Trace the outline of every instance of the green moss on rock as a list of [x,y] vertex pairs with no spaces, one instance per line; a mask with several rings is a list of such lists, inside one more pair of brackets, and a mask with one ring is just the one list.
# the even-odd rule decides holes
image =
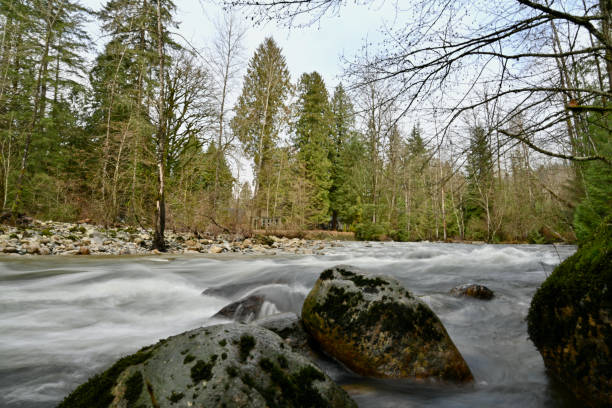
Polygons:
[[[203,407],[232,406],[306,407],[355,407],[349,396],[315,367],[306,368],[310,364],[304,357],[289,350],[281,351],[282,340],[272,332],[254,325],[228,324],[208,328],[211,334],[205,337],[203,329],[177,335],[124,359],[90,381],[67,399],[61,406],[66,407],[109,408],[113,406],[131,408],[185,406],[190,405]],[[236,344],[225,349],[218,343],[224,336],[229,344]],[[200,334],[195,342],[189,337],[195,333]]]
[[238,370],[237,368],[233,366],[230,366],[226,368],[226,371],[230,378],[235,378],[238,374]]
[[172,391],[172,393],[168,398],[169,401],[173,404],[177,403],[178,402],[184,398],[184,393],[178,393],[174,391]]
[[302,310],[302,320],[305,328],[325,352],[342,362],[359,374],[378,377],[404,378],[408,377],[437,378],[464,382],[474,380],[471,372],[438,318],[423,302],[415,298],[394,278],[382,276],[371,276],[352,267],[336,267],[323,272],[305,301]]
[[542,355],[547,368],[592,406],[612,406],[612,325],[609,320],[612,314],[612,227],[610,218],[599,229],[590,240],[580,247],[576,253],[561,263],[541,286],[533,297],[528,316],[528,329],[530,337]]
[[367,309],[358,310],[364,299],[361,293],[348,291],[340,287],[332,286],[329,291],[323,303],[317,304],[313,307],[312,311],[317,314],[333,321],[343,327],[350,327],[357,331],[368,328],[380,323],[383,331],[389,332],[392,336],[401,335],[407,332],[417,332],[423,336],[425,340],[432,340],[437,341],[441,339],[441,333],[431,325],[431,321],[439,322],[438,318],[427,308],[419,303],[415,308],[397,302],[393,302],[389,297],[389,301],[372,301]]
[[117,379],[123,371],[129,367],[140,364],[144,362],[151,357],[151,352],[145,352],[141,351],[131,355],[120,359],[110,368],[102,373],[94,376],[85,383],[79,386],[58,405],[58,408],[79,408],[83,407],[94,408],[106,408],[113,401],[114,397],[111,393],[112,388],[115,386]]
[[136,371],[126,382],[126,390],[124,396],[125,400],[128,402],[128,406],[132,406],[136,402],[140,396],[142,392],[144,384],[142,373],[140,371]]
[[280,367],[285,369],[288,368],[288,362],[285,356],[281,355],[278,355],[277,358],[278,364],[279,362]]
[[240,358],[242,361],[246,361],[251,351],[255,346],[256,342],[253,336],[245,334],[240,337],[238,345],[239,348]]
[[254,384],[247,384],[252,388],[256,389],[265,399],[267,406],[274,408],[289,407],[320,408],[329,407],[330,405],[321,395],[314,386],[314,381],[325,381],[325,377],[322,372],[312,366],[308,365],[299,369],[299,371],[293,374],[287,371],[287,367],[283,367],[275,364],[272,360],[264,358],[259,361],[259,365],[263,371],[269,374],[271,381],[271,385],[265,388]]
[[415,308],[396,302],[374,302],[367,312],[364,312],[359,315],[357,324],[370,327],[380,322],[382,330],[389,333],[391,337],[403,336],[408,332],[418,335],[422,340],[427,342],[434,341],[440,341],[443,337],[441,332],[431,323],[439,323],[439,320],[432,311],[421,304],[417,304]]
[[333,320],[341,325],[347,325],[351,322],[353,318],[351,313],[347,313],[347,311],[358,306],[363,300],[363,295],[358,292],[350,292],[341,287],[331,286],[324,303],[319,303],[315,304],[312,311],[317,314]]
[[319,280],[330,280],[334,278],[334,271],[338,272],[344,279],[352,281],[357,286],[369,292],[375,292],[383,286],[388,285],[388,283],[385,279],[378,277],[367,277],[356,273],[345,267],[338,267],[328,269],[321,273]]
[[191,378],[195,384],[201,381],[209,381],[212,377],[212,370],[215,364],[213,359],[207,363],[202,360],[198,360],[195,365],[191,369]]

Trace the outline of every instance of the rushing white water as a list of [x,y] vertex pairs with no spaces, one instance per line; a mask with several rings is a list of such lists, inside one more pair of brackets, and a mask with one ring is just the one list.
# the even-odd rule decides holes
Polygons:
[[[216,323],[209,318],[225,305],[246,295],[258,294],[266,297],[263,314],[291,311],[299,313],[303,300],[323,269],[338,264],[351,264],[373,272],[393,275],[402,281],[407,288],[427,302],[438,315],[474,373],[476,384],[469,386],[398,381],[369,380],[334,369],[330,374],[348,389],[361,407],[578,407],[570,394],[547,378],[541,358],[528,338],[525,320],[531,297],[539,285],[558,263],[576,250],[572,247],[552,246],[486,246],[420,243],[348,243],[343,247],[329,248],[323,256],[252,257],[204,256],[94,258],[40,257],[32,258],[0,257],[0,407],[53,407],[75,387],[119,357],[165,337],[197,327]],[[495,291],[496,297],[489,302],[448,296],[448,291],[454,286],[472,282],[483,284]]]

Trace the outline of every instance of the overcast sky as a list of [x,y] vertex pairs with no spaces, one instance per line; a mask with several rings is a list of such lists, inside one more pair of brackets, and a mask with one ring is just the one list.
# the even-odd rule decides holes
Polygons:
[[[248,28],[245,45],[247,59],[251,57],[255,49],[266,36],[272,36],[282,48],[293,79],[297,80],[302,73],[317,71],[323,76],[330,92],[339,81],[339,77],[342,72],[340,58],[343,54],[348,58],[357,54],[367,38],[368,42],[376,43],[382,38],[380,29],[386,21],[392,21],[395,17],[394,2],[379,1],[367,6],[355,6],[342,8],[338,15],[327,16],[317,23],[308,27],[287,29],[273,22],[254,27],[250,21],[243,17],[244,23]],[[198,49],[206,48],[214,34],[214,21],[219,18],[222,12],[221,7],[205,0],[175,0],[177,11],[176,19],[180,22],[180,34]],[[97,30],[98,23],[94,21],[88,26],[99,47],[106,42]],[[98,11],[106,0],[81,0],[84,5]]]

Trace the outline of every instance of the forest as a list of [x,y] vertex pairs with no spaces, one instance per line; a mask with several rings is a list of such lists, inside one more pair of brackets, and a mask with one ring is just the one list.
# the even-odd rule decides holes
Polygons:
[[[493,40],[485,33],[475,39],[448,43],[443,50],[425,45],[404,55],[364,55],[348,65],[346,75],[332,90],[318,72],[290,73],[282,50],[271,36],[244,58],[245,23],[229,10],[207,52],[195,49],[176,35],[176,5],[170,0],[107,0],[100,11],[89,10],[77,0],[0,0],[0,191],[4,221],[22,214],[39,219],[65,221],[88,219],[103,225],[137,225],[155,230],[155,247],[164,249],[164,230],[204,232],[243,232],[259,229],[298,231],[321,229],[354,232],[357,239],[409,241],[422,240],[474,240],[490,242],[576,242],[610,214],[612,181],[610,168],[611,142],[607,116],[612,57],[608,17],[594,22],[584,35],[585,20],[552,14],[537,3],[519,1],[526,18],[498,29]],[[480,88],[475,101],[446,110],[447,120],[434,110],[420,110],[418,100],[427,86],[433,107],[449,98],[438,85],[457,72],[471,67],[459,59],[469,57],[494,59],[499,83]],[[530,42],[489,48],[490,43],[529,31]],[[84,23],[94,21],[104,34],[97,51]],[[253,180],[240,179],[235,162],[248,160]],[[300,2],[287,2],[280,11],[299,18]],[[517,79],[508,61],[529,61],[517,68],[523,76]],[[423,63],[402,66],[409,58],[425,58]],[[333,7],[336,1],[313,1],[318,6]],[[255,13],[264,20],[270,8],[259,8]],[[517,89],[513,80],[529,84]]]

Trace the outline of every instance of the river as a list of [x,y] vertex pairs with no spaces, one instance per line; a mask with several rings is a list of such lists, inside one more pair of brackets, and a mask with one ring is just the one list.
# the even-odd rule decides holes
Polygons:
[[[329,374],[347,388],[360,407],[390,408],[395,407],[581,407],[566,390],[547,376],[541,357],[528,338],[525,319],[531,298],[537,288],[557,264],[576,250],[571,246],[439,244],[435,243],[350,243],[324,250],[325,255],[307,256],[161,256],[139,257],[0,257],[0,407],[54,407],[76,386],[120,357],[158,340],[199,326],[214,324],[210,317],[229,302],[253,293],[266,294],[265,314],[292,311],[299,314],[303,300],[324,268],[340,264],[354,265],[375,273],[385,273],[396,277],[412,292],[422,298],[438,315],[475,376],[475,384],[467,386],[410,381],[369,380],[332,368]],[[496,296],[490,301],[450,297],[447,292],[453,287],[470,281],[483,284],[495,291]],[[206,288],[211,295],[201,295]]]

